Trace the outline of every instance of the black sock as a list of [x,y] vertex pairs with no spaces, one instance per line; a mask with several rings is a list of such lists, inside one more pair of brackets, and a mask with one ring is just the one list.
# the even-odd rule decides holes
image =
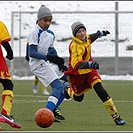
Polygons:
[[109,99],[110,97],[106,91],[103,87],[101,83],[99,82],[95,84],[93,88],[94,88],[95,91],[99,97],[102,101],[103,103]]

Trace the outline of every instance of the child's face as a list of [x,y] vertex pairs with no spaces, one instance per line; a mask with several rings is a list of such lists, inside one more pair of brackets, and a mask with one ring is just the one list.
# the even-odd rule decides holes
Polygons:
[[47,30],[48,29],[50,25],[52,20],[52,16],[47,16],[38,21],[38,25],[44,30]]
[[86,30],[83,28],[81,28],[81,30],[80,28],[76,34],[76,37],[83,41],[86,37]]

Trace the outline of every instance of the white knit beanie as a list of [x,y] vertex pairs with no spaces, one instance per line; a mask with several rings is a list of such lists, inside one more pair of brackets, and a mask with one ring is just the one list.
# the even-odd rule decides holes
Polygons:
[[52,14],[51,10],[44,5],[41,5],[41,6],[38,11],[37,16],[37,20],[39,20],[47,16],[52,16]]
[[76,22],[74,22],[71,26],[72,32],[74,36],[75,36],[78,31],[80,28],[84,28],[86,31],[86,29],[83,23],[82,23],[78,21]]

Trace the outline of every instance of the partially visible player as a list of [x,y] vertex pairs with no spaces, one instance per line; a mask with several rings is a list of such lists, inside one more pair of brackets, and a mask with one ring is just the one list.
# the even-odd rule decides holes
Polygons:
[[64,72],[64,73],[68,75],[69,81],[72,87],[72,88],[66,88],[65,93],[67,98],[71,97],[72,98],[76,101],[81,102],[84,98],[84,93],[90,89],[94,88],[95,91],[98,96],[103,103],[103,105],[107,110],[117,125],[123,125],[126,123],[123,119],[122,120],[118,114],[117,110],[112,99],[102,85],[102,81],[97,69],[99,69],[99,63],[93,60],[92,56],[91,55],[91,44],[97,39],[103,36],[106,36],[111,33],[108,31],[99,31],[99,30],[95,33],[89,35],[87,32],[86,28],[83,23],[79,22],[74,22],[71,26],[73,35],[72,40],[69,46],[69,54],[68,70]]
[[[38,86],[39,80],[35,75],[32,85],[32,90],[34,94],[37,94],[38,92]],[[47,89],[43,84],[42,87],[42,91],[44,95],[49,95],[49,93]]]
[[21,128],[21,125],[16,122],[11,115],[12,104],[13,98],[14,100],[13,86],[14,86],[11,80],[10,73],[6,62],[3,56],[2,47],[1,47],[2,45],[5,49],[7,53],[6,58],[10,60],[14,59],[13,58],[13,52],[11,47],[9,43],[9,42],[11,39],[10,35],[7,28],[3,22],[1,20],[0,23],[0,82],[3,86],[2,99],[2,108],[0,116],[0,122],[5,123],[7,123],[14,128]]
[[[39,80],[35,75],[33,81],[32,86],[32,90],[34,94],[37,94],[38,92],[38,86]],[[25,58],[29,63],[28,49],[29,43],[27,39],[26,46],[26,54]],[[42,84],[42,91],[44,95],[49,95],[49,93],[46,87]]]

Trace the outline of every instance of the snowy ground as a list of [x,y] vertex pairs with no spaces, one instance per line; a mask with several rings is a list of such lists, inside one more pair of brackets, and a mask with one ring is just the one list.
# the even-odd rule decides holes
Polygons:
[[[129,81],[133,81],[133,75],[126,75],[122,76],[124,75],[115,76],[105,75],[101,75],[102,80],[124,80],[125,82],[125,80]],[[33,80],[34,78],[34,76],[29,76],[31,77],[27,76],[29,77],[21,77],[21,78],[14,76],[13,79],[16,80]]]

